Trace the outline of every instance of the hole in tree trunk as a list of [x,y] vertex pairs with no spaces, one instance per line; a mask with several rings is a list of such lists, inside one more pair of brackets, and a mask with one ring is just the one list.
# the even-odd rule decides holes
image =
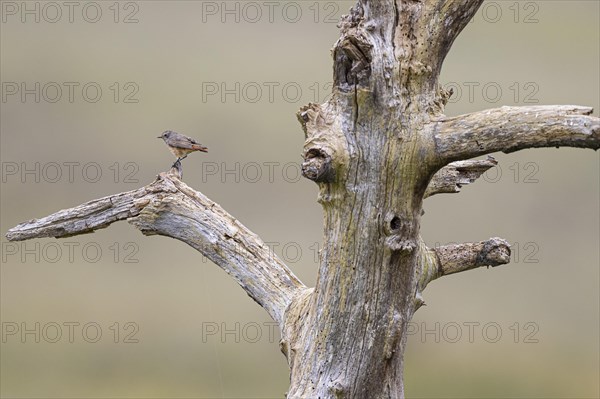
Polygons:
[[390,227],[392,231],[398,230],[400,228],[401,224],[401,219],[396,216],[394,216],[390,222]]

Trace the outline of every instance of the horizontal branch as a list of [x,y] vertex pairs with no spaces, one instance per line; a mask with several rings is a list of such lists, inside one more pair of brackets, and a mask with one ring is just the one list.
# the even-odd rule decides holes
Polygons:
[[438,277],[464,271],[469,270],[483,266],[491,266],[493,267],[509,263],[511,251],[509,243],[503,239],[495,237],[488,240],[476,243],[466,243],[436,247],[432,250],[437,254],[438,260]]
[[139,189],[93,200],[73,208],[62,210],[41,219],[34,219],[20,224],[7,231],[6,236],[9,241],[21,241],[36,238],[52,237],[63,238],[90,233],[106,227],[114,222],[138,215],[140,210],[147,201],[145,188]]
[[437,151],[444,163],[472,158],[499,151],[508,153],[528,148],[564,146],[595,149],[600,148],[600,119],[591,115],[593,108],[578,106],[530,106],[526,107],[502,107],[435,121],[434,132]]
[[239,285],[282,326],[285,309],[305,287],[261,239],[215,203],[182,182],[176,168],[167,173],[161,173],[155,181],[146,187],[94,200],[70,209],[62,210],[44,218],[31,220],[9,230],[6,235],[8,240],[15,241],[44,237],[60,238],[89,233],[108,226],[116,221],[127,220],[147,235],[158,234],[178,239],[188,244],[203,254],[235,278]]
[[497,161],[492,157],[488,156],[488,158],[484,160],[457,161],[449,164],[438,171],[432,178],[426,190],[424,197],[426,198],[433,195],[443,193],[457,193],[461,191],[462,186],[472,183],[489,169],[497,165]]
[[511,251],[509,243],[502,239],[498,238],[491,238],[488,240],[476,243],[466,243],[443,246],[432,248],[427,248],[422,240],[420,240],[420,263],[416,300],[416,304],[419,308],[423,303],[421,293],[431,281],[443,276],[477,268],[483,266],[491,266],[493,267],[509,263]]

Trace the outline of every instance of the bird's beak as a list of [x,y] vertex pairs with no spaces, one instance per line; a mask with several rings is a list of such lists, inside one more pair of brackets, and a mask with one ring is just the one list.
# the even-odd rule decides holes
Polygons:
[[159,138],[159,139],[163,137],[161,136],[156,137]]

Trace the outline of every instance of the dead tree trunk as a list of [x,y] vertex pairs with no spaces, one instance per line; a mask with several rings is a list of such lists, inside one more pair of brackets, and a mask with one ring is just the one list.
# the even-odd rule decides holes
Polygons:
[[291,368],[290,398],[403,398],[403,356],[408,323],[422,303],[421,291],[435,278],[485,265],[495,266],[509,262],[510,250],[507,242],[496,237],[482,242],[428,249],[419,235],[423,198],[439,193],[456,192],[495,164],[494,159],[465,161],[495,151],[511,152],[526,148],[567,146],[598,149],[600,145],[600,121],[588,107],[570,106],[504,107],[448,119],[442,110],[450,95],[437,83],[442,64],[455,38],[469,21],[484,0],[360,0],[341,23],[341,36],[334,47],[334,85],[332,98],[324,105],[310,104],[297,113],[305,132],[303,175],[319,184],[319,200],[324,210],[324,235],[316,288],[306,288],[278,258],[272,256],[264,243],[223,209],[183,183],[177,169],[160,175],[155,182],[141,189],[101,199],[14,227],[7,234],[9,241],[51,236],[63,237],[90,232],[126,218],[145,234],[159,234],[177,238],[191,245],[229,273],[278,322],[282,332],[281,347]]

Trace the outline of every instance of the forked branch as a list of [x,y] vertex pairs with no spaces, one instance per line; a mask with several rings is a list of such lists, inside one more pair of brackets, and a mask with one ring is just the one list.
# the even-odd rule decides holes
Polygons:
[[89,233],[108,226],[116,221],[127,220],[146,235],[160,234],[183,241],[203,254],[231,275],[246,292],[269,313],[272,318],[282,327],[285,310],[292,301],[305,287],[277,256],[269,248],[262,240],[219,206],[181,181],[177,168],[167,173],[161,173],[153,183],[139,189],[93,200],[73,208],[62,210],[46,217],[23,223],[9,230],[6,236],[10,241],[16,241],[44,237],[60,238]]

